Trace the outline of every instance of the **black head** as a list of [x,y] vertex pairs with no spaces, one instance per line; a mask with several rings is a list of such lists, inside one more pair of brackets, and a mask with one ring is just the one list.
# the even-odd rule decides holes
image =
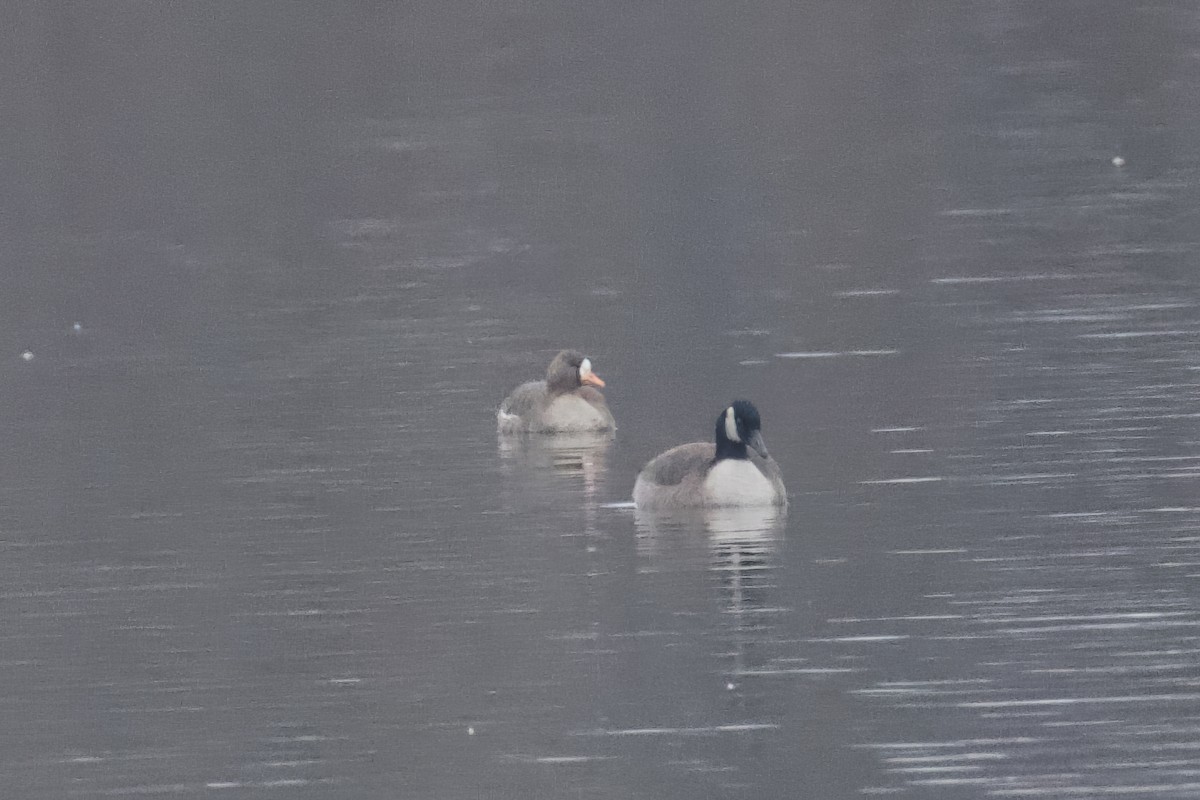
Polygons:
[[593,372],[590,359],[578,351],[570,350],[562,350],[552,361],[547,370],[546,379],[549,389],[556,394],[573,391],[584,385],[604,387],[606,383]]
[[763,458],[768,458],[768,452],[761,435],[761,420],[758,410],[750,401],[738,400],[730,404],[717,419],[715,432],[716,452],[716,459],[731,458],[748,458],[747,447],[753,448]]

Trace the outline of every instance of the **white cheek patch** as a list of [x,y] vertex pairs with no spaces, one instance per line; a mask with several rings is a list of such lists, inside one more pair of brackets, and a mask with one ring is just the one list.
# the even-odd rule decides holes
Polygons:
[[725,417],[725,430],[727,437],[733,442],[740,442],[741,440],[737,430],[737,426],[734,414],[734,410],[732,406],[727,409]]
[[590,359],[584,358],[579,368],[581,377],[592,375],[592,368]]

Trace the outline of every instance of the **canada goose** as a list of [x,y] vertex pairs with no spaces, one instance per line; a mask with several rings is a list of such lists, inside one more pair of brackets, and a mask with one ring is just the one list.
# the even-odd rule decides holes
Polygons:
[[497,413],[498,427],[501,433],[516,433],[525,432],[548,433],[590,431],[610,431],[615,429],[615,422],[602,394],[596,387],[604,387],[605,383],[593,371],[590,359],[574,350],[563,350],[556,355],[547,369],[545,380],[528,382],[515,389],[504,401]]
[[787,506],[787,497],[778,465],[769,455],[761,435],[761,421],[757,409],[748,401],[734,401],[716,420],[715,443],[696,442],[675,447],[661,454],[646,465],[637,477],[633,494],[635,505],[640,509],[663,509],[694,506],[737,506],[764,505]]

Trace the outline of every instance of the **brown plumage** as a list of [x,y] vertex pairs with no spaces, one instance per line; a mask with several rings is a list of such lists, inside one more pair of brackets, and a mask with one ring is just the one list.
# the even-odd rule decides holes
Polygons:
[[603,395],[596,387],[604,387],[604,382],[592,371],[590,360],[578,351],[564,349],[549,363],[545,380],[528,382],[516,388],[503,403],[497,413],[498,427],[502,433],[536,432],[545,433],[580,431],[602,431],[615,429],[615,422]]

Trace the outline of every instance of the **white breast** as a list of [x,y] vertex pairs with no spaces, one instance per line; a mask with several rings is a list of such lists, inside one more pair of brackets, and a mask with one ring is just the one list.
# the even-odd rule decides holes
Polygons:
[[545,411],[542,422],[544,429],[562,431],[579,431],[603,429],[609,427],[610,421],[604,414],[582,398],[572,395],[564,395],[555,399]]
[[750,461],[739,459],[723,459],[711,468],[706,477],[704,487],[706,504],[722,506],[751,505],[765,505],[777,503],[776,489],[770,480]]

